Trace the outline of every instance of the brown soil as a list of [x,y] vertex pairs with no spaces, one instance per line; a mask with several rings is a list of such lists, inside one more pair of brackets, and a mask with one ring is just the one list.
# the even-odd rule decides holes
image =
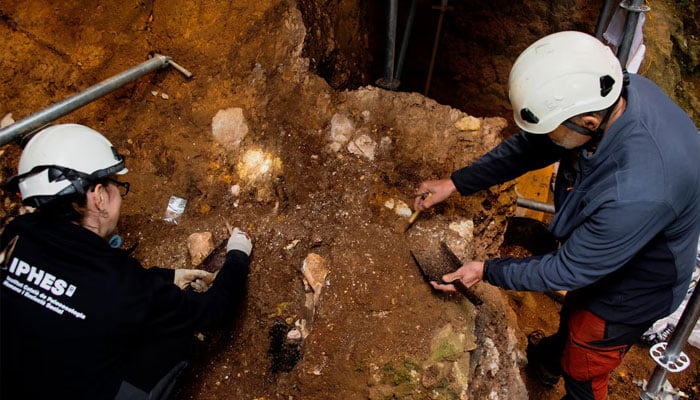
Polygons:
[[[460,252],[475,258],[497,255],[515,197],[510,183],[466,198],[455,198],[423,215],[410,231],[403,233],[406,220],[383,206],[389,198],[410,203],[414,186],[423,179],[443,177],[493,146],[509,130],[499,117],[481,120],[494,129],[479,136],[454,130],[455,110],[414,93],[397,93],[369,88],[348,92],[336,88],[370,84],[380,56],[362,56],[362,46],[375,47],[371,29],[364,29],[360,18],[383,18],[383,13],[348,1],[327,2],[326,10],[315,2],[278,0],[238,1],[104,1],[87,4],[82,1],[0,0],[0,83],[0,117],[8,113],[20,119],[144,61],[150,52],[165,54],[195,74],[190,81],[171,68],[144,77],[56,121],[83,123],[104,133],[127,157],[132,191],[124,203],[119,228],[125,246],[139,244],[134,255],[144,264],[180,268],[192,266],[185,243],[191,232],[211,231],[217,243],[227,238],[225,221],[250,232],[256,240],[246,302],[237,323],[225,330],[201,335],[197,355],[184,377],[176,399],[314,399],[449,398],[446,392],[425,390],[425,380],[406,389],[407,375],[430,349],[430,338],[448,321],[473,322],[503,347],[508,326],[516,330],[519,366],[531,399],[559,399],[564,388],[544,389],[525,372],[525,334],[538,327],[552,334],[557,326],[559,304],[544,294],[505,292],[481,283],[475,289],[486,305],[478,311],[460,296],[434,293],[424,281],[409,252],[424,245],[425,236],[457,217],[474,221],[474,241]],[[487,43],[502,40],[510,44],[491,48],[499,52],[491,64],[487,51],[472,52],[494,77],[483,92],[468,92],[471,103],[454,106],[476,115],[509,117],[502,95],[507,66],[525,44],[512,42],[511,30],[486,26],[479,29]],[[300,353],[270,354],[276,334],[304,315],[305,289],[300,268],[308,253],[320,254],[331,269],[311,329]],[[328,148],[331,117],[338,112],[346,114],[376,142],[389,138],[373,160]],[[639,390],[634,381],[648,378],[655,366],[643,347],[634,348],[611,378],[611,399],[637,399]],[[211,122],[218,109],[242,107],[250,132],[238,149],[228,149],[213,140]],[[543,9],[551,2],[526,2],[531,14],[544,15],[560,29],[590,26],[598,3],[561,20]],[[276,159],[274,173],[261,181],[249,181],[241,165],[246,150],[259,150]],[[700,350],[690,347],[691,368],[668,378],[692,398],[700,398]],[[14,174],[21,148],[17,142],[0,148],[0,181]],[[163,222],[163,213],[172,194],[189,200],[179,224]],[[512,376],[476,377],[470,384],[472,398],[487,398],[489,378],[508,386]],[[0,227],[19,211],[17,199],[1,191]],[[482,25],[491,19],[501,25],[507,15],[521,15],[521,11],[505,7],[499,15],[484,5]],[[477,72],[463,70],[458,85],[476,79]],[[525,42],[545,31],[542,25],[526,31]],[[527,254],[516,246],[500,250],[505,255]],[[465,28],[456,22],[445,29],[453,35]],[[437,81],[436,90],[449,93],[449,83]],[[234,183],[242,186],[238,198],[230,192]],[[314,73],[315,69],[326,75],[327,82]],[[446,53],[455,56],[456,46]]]

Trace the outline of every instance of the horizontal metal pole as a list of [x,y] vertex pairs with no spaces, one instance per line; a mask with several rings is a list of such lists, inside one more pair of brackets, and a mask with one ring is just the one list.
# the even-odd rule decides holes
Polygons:
[[150,60],[90,87],[84,91],[48,107],[8,126],[4,128],[0,129],[0,146],[5,145],[22,134],[30,132],[75,110],[137,79],[146,74],[168,65],[170,58],[156,53]]
[[518,206],[534,210],[548,213],[553,214],[555,213],[555,207],[551,204],[529,199],[520,197],[517,197],[517,204]]

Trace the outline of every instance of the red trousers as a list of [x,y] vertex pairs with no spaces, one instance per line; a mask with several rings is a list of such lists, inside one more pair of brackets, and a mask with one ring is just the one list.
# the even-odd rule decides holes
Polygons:
[[569,316],[568,325],[569,334],[564,346],[561,362],[567,394],[572,398],[603,400],[607,398],[609,376],[611,371],[619,365],[633,343],[620,343],[619,337],[611,337],[606,332],[606,321],[586,310],[576,310]]
[[567,395],[563,399],[570,400],[602,400],[607,399],[608,382],[610,374],[621,362],[625,354],[653,322],[635,325],[631,325],[611,322],[605,320],[587,310],[585,306],[586,302],[579,300],[576,292],[568,292],[561,311],[559,329],[555,334],[542,339],[537,346],[537,361],[553,376],[563,375]]

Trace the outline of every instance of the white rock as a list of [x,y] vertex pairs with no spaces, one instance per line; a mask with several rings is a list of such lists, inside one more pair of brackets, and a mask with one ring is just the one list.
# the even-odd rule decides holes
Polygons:
[[336,113],[331,120],[330,141],[343,144],[346,144],[353,135],[355,128],[353,123],[348,117],[343,114]]
[[474,223],[471,219],[466,219],[464,220],[456,221],[449,224],[449,229],[450,229],[457,233],[460,237],[464,239],[468,242],[473,239]]
[[289,330],[287,334],[287,339],[293,341],[297,341],[302,339],[302,335],[300,331],[296,328]]
[[237,107],[220,110],[216,113],[212,120],[212,133],[216,141],[229,150],[237,149],[244,137],[248,134],[249,128],[243,113],[243,109]]
[[367,135],[362,135],[357,138],[351,141],[350,142],[347,147],[348,151],[353,154],[364,157],[370,161],[374,160],[377,144],[372,138]]
[[393,209],[395,205],[395,200],[393,199],[387,199],[389,200],[385,201],[384,206],[389,209]]
[[402,217],[409,217],[411,216],[413,212],[409,206],[404,202],[400,200],[396,200],[396,205],[394,209],[394,212],[398,215]]
[[0,121],[0,128],[4,128],[14,123],[15,121],[12,116],[12,113],[7,113]]
[[240,189],[241,191],[240,185],[236,184],[234,185],[232,185],[230,189],[231,194],[235,197],[238,197],[240,194]]
[[300,331],[302,339],[306,339],[308,336],[310,332],[308,326],[307,320],[306,319],[302,319],[300,320],[296,320],[294,326]]

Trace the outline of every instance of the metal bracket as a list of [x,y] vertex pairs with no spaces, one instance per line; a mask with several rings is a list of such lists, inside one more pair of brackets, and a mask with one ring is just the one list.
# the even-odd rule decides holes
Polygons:
[[673,359],[668,358],[666,355],[667,342],[659,342],[651,347],[649,351],[651,357],[658,365],[670,372],[676,373],[685,370],[690,364],[690,359],[685,353],[681,352],[678,356]]
[[630,0],[625,0],[620,3],[620,7],[630,12],[635,12],[639,13],[641,12],[645,13],[650,11],[651,7],[647,6],[646,4],[636,5]]

